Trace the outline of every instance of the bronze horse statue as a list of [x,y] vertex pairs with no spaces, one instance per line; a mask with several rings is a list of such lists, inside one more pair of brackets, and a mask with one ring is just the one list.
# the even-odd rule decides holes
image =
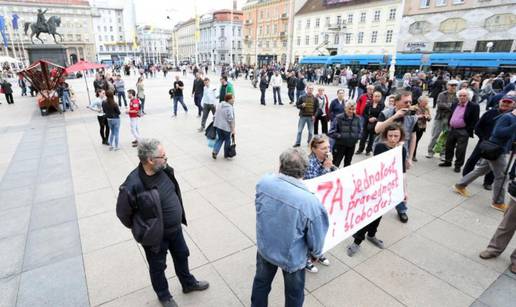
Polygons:
[[26,22],[24,25],[24,32],[26,36],[30,25],[31,33],[30,39],[32,43],[34,43],[33,39],[34,35],[41,43],[44,43],[44,41],[38,37],[42,33],[47,33],[53,36],[55,42],[57,45],[56,35],[60,37],[60,41],[63,42],[63,36],[56,31],[57,27],[59,27],[61,23],[61,18],[57,16],[53,16],[48,19],[46,26],[35,23]]

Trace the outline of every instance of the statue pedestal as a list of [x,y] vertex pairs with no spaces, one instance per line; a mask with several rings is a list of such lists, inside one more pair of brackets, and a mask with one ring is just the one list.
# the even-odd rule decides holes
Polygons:
[[45,60],[64,67],[68,66],[66,51],[66,47],[62,45],[52,44],[43,44],[39,45],[35,44],[24,46],[28,53],[29,62],[32,63],[39,60]]

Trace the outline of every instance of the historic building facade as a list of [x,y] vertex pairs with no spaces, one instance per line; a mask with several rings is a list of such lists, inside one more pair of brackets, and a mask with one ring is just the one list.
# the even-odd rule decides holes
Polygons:
[[422,52],[426,53],[437,52],[510,52],[516,50],[516,2],[511,0],[406,0],[404,15],[400,32],[400,40],[398,46],[399,52]]
[[[242,63],[242,53],[243,49],[242,42],[242,25],[243,15],[242,11],[221,10],[206,14],[200,17],[200,38],[198,43],[199,59],[200,62],[210,64],[213,62],[216,64],[228,64],[232,63],[237,64]],[[231,17],[234,20],[231,22]]]
[[[5,8],[5,13],[8,17],[8,31],[6,31],[9,40],[8,49],[9,56],[16,56],[20,59],[28,59],[24,46],[31,44],[30,37],[23,33],[23,27],[25,22],[36,22],[38,9],[47,10],[45,16],[47,20],[52,16],[58,16],[61,20],[61,24],[56,30],[63,35],[63,41],[57,41],[66,48],[68,64],[72,64],[81,59],[85,59],[91,61],[96,61],[96,53],[95,40],[93,28],[93,16],[91,7],[87,0],[20,0],[16,1],[0,1],[1,13],[4,14],[3,8]],[[19,27],[17,31],[11,28],[11,17],[14,15],[19,16],[18,23]],[[54,43],[52,36],[44,33],[39,36],[46,44]],[[5,55],[5,49],[0,48],[0,55]],[[40,43],[36,39],[34,43]],[[30,29],[28,33],[30,36]]]

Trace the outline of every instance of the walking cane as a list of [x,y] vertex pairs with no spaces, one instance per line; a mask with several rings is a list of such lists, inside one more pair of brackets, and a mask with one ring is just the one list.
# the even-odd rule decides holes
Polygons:
[[507,176],[511,167],[514,157],[516,150],[516,142],[513,142],[512,145],[511,151],[511,155],[505,170],[503,180],[499,190],[495,198],[497,200],[501,193]]

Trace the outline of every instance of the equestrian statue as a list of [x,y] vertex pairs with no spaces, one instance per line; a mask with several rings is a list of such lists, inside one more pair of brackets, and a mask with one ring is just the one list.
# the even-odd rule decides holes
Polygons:
[[59,33],[57,33],[57,27],[59,27],[61,23],[61,18],[57,16],[50,17],[47,21],[44,15],[47,11],[47,9],[44,10],[38,9],[37,17],[37,21],[34,23],[26,22],[24,25],[24,31],[26,36],[29,28],[29,26],[31,30],[31,34],[30,38],[32,43],[34,44],[33,37],[35,36],[42,44],[44,41],[38,37],[42,33],[47,33],[53,36],[54,41],[57,45],[56,35],[60,37],[60,41],[63,42],[63,36]]

